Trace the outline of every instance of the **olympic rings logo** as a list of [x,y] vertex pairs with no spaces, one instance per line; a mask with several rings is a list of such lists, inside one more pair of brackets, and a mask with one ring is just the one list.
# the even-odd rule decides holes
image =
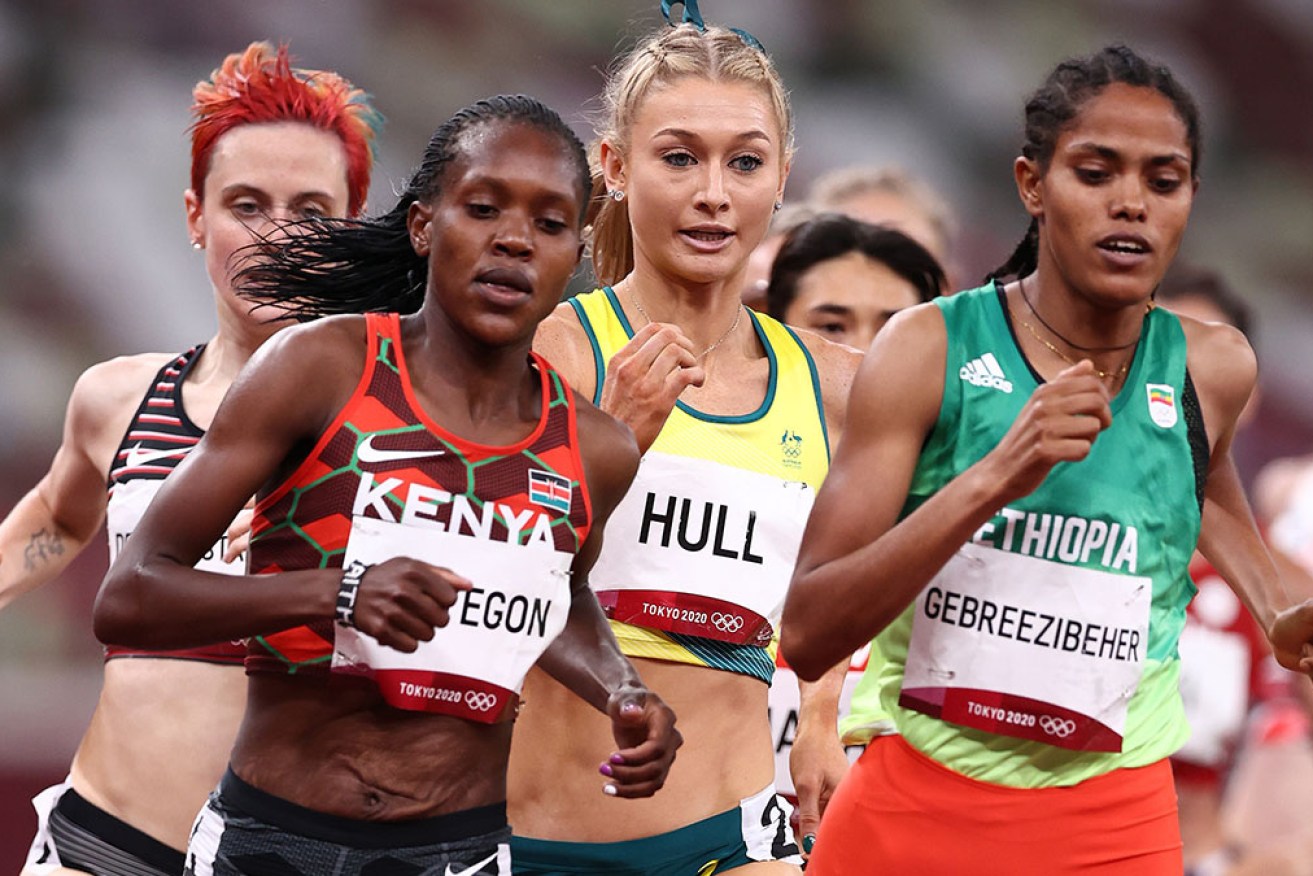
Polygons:
[[741,615],[716,612],[711,615],[711,622],[714,627],[722,632],[731,633],[735,633],[741,630],[745,622]]
[[1039,718],[1040,728],[1048,734],[1060,738],[1066,738],[1076,731],[1076,721],[1069,719],[1056,718],[1048,715],[1044,715]]
[[466,692],[464,696],[465,704],[470,708],[476,711],[485,712],[491,709],[497,703],[497,697],[490,693],[470,690]]

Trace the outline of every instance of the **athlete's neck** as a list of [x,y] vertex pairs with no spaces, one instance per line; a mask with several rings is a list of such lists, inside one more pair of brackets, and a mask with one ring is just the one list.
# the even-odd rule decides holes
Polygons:
[[1134,341],[1140,334],[1147,305],[1153,300],[1150,296],[1125,302],[1117,296],[1100,294],[1098,290],[1078,288],[1064,277],[1050,259],[1045,259],[1042,252],[1039,266],[1034,273],[1024,279],[1025,300],[1021,297],[1023,284],[1020,280],[1011,290],[1014,299],[1015,312],[1033,314],[1078,351],[1116,348]]
[[536,424],[540,414],[541,385],[539,375],[528,366],[532,336],[501,345],[485,344],[456,329],[437,308],[426,305],[419,313],[401,319],[403,353],[415,392],[432,418],[459,435],[487,444],[513,444],[526,434],[525,424]]
[[204,354],[188,376],[188,382],[200,385],[219,385],[226,389],[233,381],[246,363],[271,332],[267,332],[257,337],[234,338],[232,334],[221,330],[206,343]]
[[[638,330],[649,321],[673,324],[679,327],[700,351],[720,341],[727,328],[732,325],[741,306],[741,291],[744,274],[742,268],[729,276],[710,282],[697,283],[661,274],[640,260],[633,271],[613,287],[634,329]],[[747,321],[740,320],[739,332]],[[731,339],[724,339],[723,345],[730,344]]]

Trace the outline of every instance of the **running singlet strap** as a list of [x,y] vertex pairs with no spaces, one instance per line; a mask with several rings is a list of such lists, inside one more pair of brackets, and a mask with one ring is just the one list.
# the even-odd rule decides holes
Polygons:
[[[633,486],[608,523],[607,541],[589,579],[626,655],[699,665],[744,674],[769,682],[774,668],[774,647],[783,600],[814,493],[828,471],[829,451],[817,371],[810,353],[789,327],[749,310],[755,335],[765,351],[770,373],[764,398],[754,411],[736,416],[710,415],[679,401],[643,460]],[[592,345],[597,378],[595,401],[600,399],[607,363],[635,334],[613,290],[608,286],[570,301]]]
[[[334,627],[332,619],[253,639],[246,664],[249,673],[321,674],[332,668],[372,676],[389,702],[401,708],[447,713],[485,722],[512,717],[523,674],[561,628],[569,604],[568,566],[589,532],[591,512],[578,445],[573,393],[544,359],[531,356],[542,387],[541,420],[527,437],[511,447],[489,447],[458,437],[428,418],[414,395],[402,349],[396,314],[367,316],[368,351],[364,373],[352,397],[297,470],[256,506],[250,564],[255,574],[310,568],[340,568],[348,557],[373,565],[394,556],[411,556],[448,566],[474,581],[475,589],[459,596],[443,636],[415,651],[419,664],[346,627]],[[466,636],[481,636],[472,647]]]
[[[182,401],[182,385],[205,348],[202,343],[179,355],[160,369],[140,404],[116,452],[107,480],[108,497],[106,517],[110,562],[115,560],[165,480],[205,434],[186,414]],[[136,657],[186,659],[240,666],[246,654],[246,644],[239,641],[170,651],[150,651],[107,644],[104,658]],[[245,569],[245,553],[228,564],[222,560],[228,541],[225,534],[196,565],[197,569],[225,574],[242,574]]]

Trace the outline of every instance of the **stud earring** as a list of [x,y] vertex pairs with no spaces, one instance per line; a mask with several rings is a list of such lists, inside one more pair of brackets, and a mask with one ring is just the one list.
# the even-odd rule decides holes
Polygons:
[[613,200],[617,202],[621,202],[625,199],[625,194],[623,190],[618,189],[610,191],[610,195]]
[[199,250],[203,249],[202,243],[198,240],[191,241],[191,245],[194,250]]
[[778,201],[774,202],[773,209],[774,212],[778,212],[782,209],[783,205],[782,201],[776,200]]

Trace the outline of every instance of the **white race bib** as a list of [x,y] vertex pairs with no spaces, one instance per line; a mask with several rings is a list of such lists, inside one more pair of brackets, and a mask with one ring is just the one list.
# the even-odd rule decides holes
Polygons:
[[[108,500],[106,516],[110,563],[115,561],[127,540],[138,526],[148,507],[163,485],[163,480],[135,479],[115,484]],[[241,553],[230,563],[224,563],[223,556],[228,544],[228,538],[226,534],[194,565],[197,570],[222,574],[241,575],[246,572],[246,552]]]
[[814,494],[808,485],[695,458],[651,452],[645,455],[633,485],[610,518],[605,533],[605,546],[589,578],[600,603],[609,618],[634,625],[741,644],[765,645],[773,638]]
[[473,582],[474,590],[460,593],[449,611],[449,623],[412,653],[401,653],[352,628],[335,623],[334,671],[371,676],[388,703],[401,709],[447,714],[487,723],[513,717],[526,673],[565,626],[570,606],[569,569],[575,556],[542,543],[521,545],[357,516],[353,521],[343,565],[358,560],[371,566],[402,555],[452,570]]
[[899,705],[957,724],[1074,750],[1120,752],[1128,707],[1141,678],[1147,645],[1152,583],[1148,577],[1115,574],[1038,559],[967,543],[918,596]]

